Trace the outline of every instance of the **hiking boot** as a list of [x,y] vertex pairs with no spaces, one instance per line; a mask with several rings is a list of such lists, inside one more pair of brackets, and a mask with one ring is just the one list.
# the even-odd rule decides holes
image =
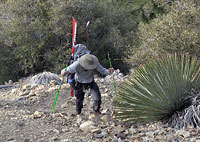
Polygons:
[[82,114],[80,112],[76,112],[75,115],[75,116],[80,115]]
[[72,112],[71,116],[76,116],[81,114],[81,111],[77,111],[73,113]]
[[95,110],[93,111],[94,115],[99,116],[97,115],[101,115],[101,112],[99,110]]
[[76,115],[80,115],[81,113],[81,111],[76,111]]

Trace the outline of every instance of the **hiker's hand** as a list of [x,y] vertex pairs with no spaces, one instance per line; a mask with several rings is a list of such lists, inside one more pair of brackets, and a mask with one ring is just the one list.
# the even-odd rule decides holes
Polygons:
[[114,68],[109,68],[109,73],[112,74],[114,72]]
[[64,69],[66,68],[62,69],[61,74],[63,76],[65,76],[67,73],[66,69]]

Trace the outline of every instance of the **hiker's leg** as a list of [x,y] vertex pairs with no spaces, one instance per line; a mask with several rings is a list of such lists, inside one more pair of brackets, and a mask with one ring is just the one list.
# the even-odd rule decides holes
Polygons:
[[77,113],[81,113],[81,111],[83,107],[84,94],[86,93],[83,92],[83,88],[81,83],[77,82],[76,89],[75,89],[76,103],[76,111]]
[[101,104],[101,93],[100,93],[98,85],[93,81],[91,84],[91,88],[90,86],[91,90],[91,92],[93,99],[93,110],[95,111],[99,111]]

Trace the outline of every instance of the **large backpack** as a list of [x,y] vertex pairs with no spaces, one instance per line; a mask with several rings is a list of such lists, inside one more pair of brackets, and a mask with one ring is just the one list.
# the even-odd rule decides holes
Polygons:
[[77,60],[77,59],[86,54],[90,54],[91,52],[85,45],[81,44],[77,44],[77,46],[76,44],[74,48],[75,48],[74,52],[75,50],[74,55],[71,55],[68,60],[68,67],[70,65]]
[[[74,46],[75,50],[74,55],[71,55],[68,60],[68,66],[72,64],[73,62],[77,61],[77,59],[86,54],[90,54],[91,52],[85,45],[81,44],[77,44],[76,46],[75,44],[75,48]],[[70,85],[74,90],[75,88],[75,83],[74,74],[69,73],[67,79],[68,77],[68,81]]]

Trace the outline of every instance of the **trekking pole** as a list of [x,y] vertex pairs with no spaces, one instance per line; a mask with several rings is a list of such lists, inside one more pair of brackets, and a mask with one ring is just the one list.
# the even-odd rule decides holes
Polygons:
[[90,23],[90,21],[88,21],[86,25],[86,41],[88,41],[88,26]]
[[[74,17],[73,20],[73,27],[72,40],[72,56],[74,57],[75,48],[76,40],[77,24],[77,23]],[[71,93],[70,94],[73,98],[74,94],[74,91],[72,87],[71,89]],[[71,75],[73,79],[74,76],[74,73]]]
[[[55,106],[57,100],[61,87],[62,84],[64,80],[64,76],[62,76],[62,79],[57,92],[56,95],[53,105],[51,112],[52,114],[53,112],[53,110]],[[66,67],[67,69],[67,64]]]
[[90,23],[90,22],[89,20],[86,24],[86,44],[88,47],[88,27]]
[[[116,84],[114,80],[114,74],[113,76],[113,86],[116,98],[118,97],[117,91]],[[110,57],[110,54],[108,52],[108,59],[110,67],[111,68],[113,68],[112,65]]]

